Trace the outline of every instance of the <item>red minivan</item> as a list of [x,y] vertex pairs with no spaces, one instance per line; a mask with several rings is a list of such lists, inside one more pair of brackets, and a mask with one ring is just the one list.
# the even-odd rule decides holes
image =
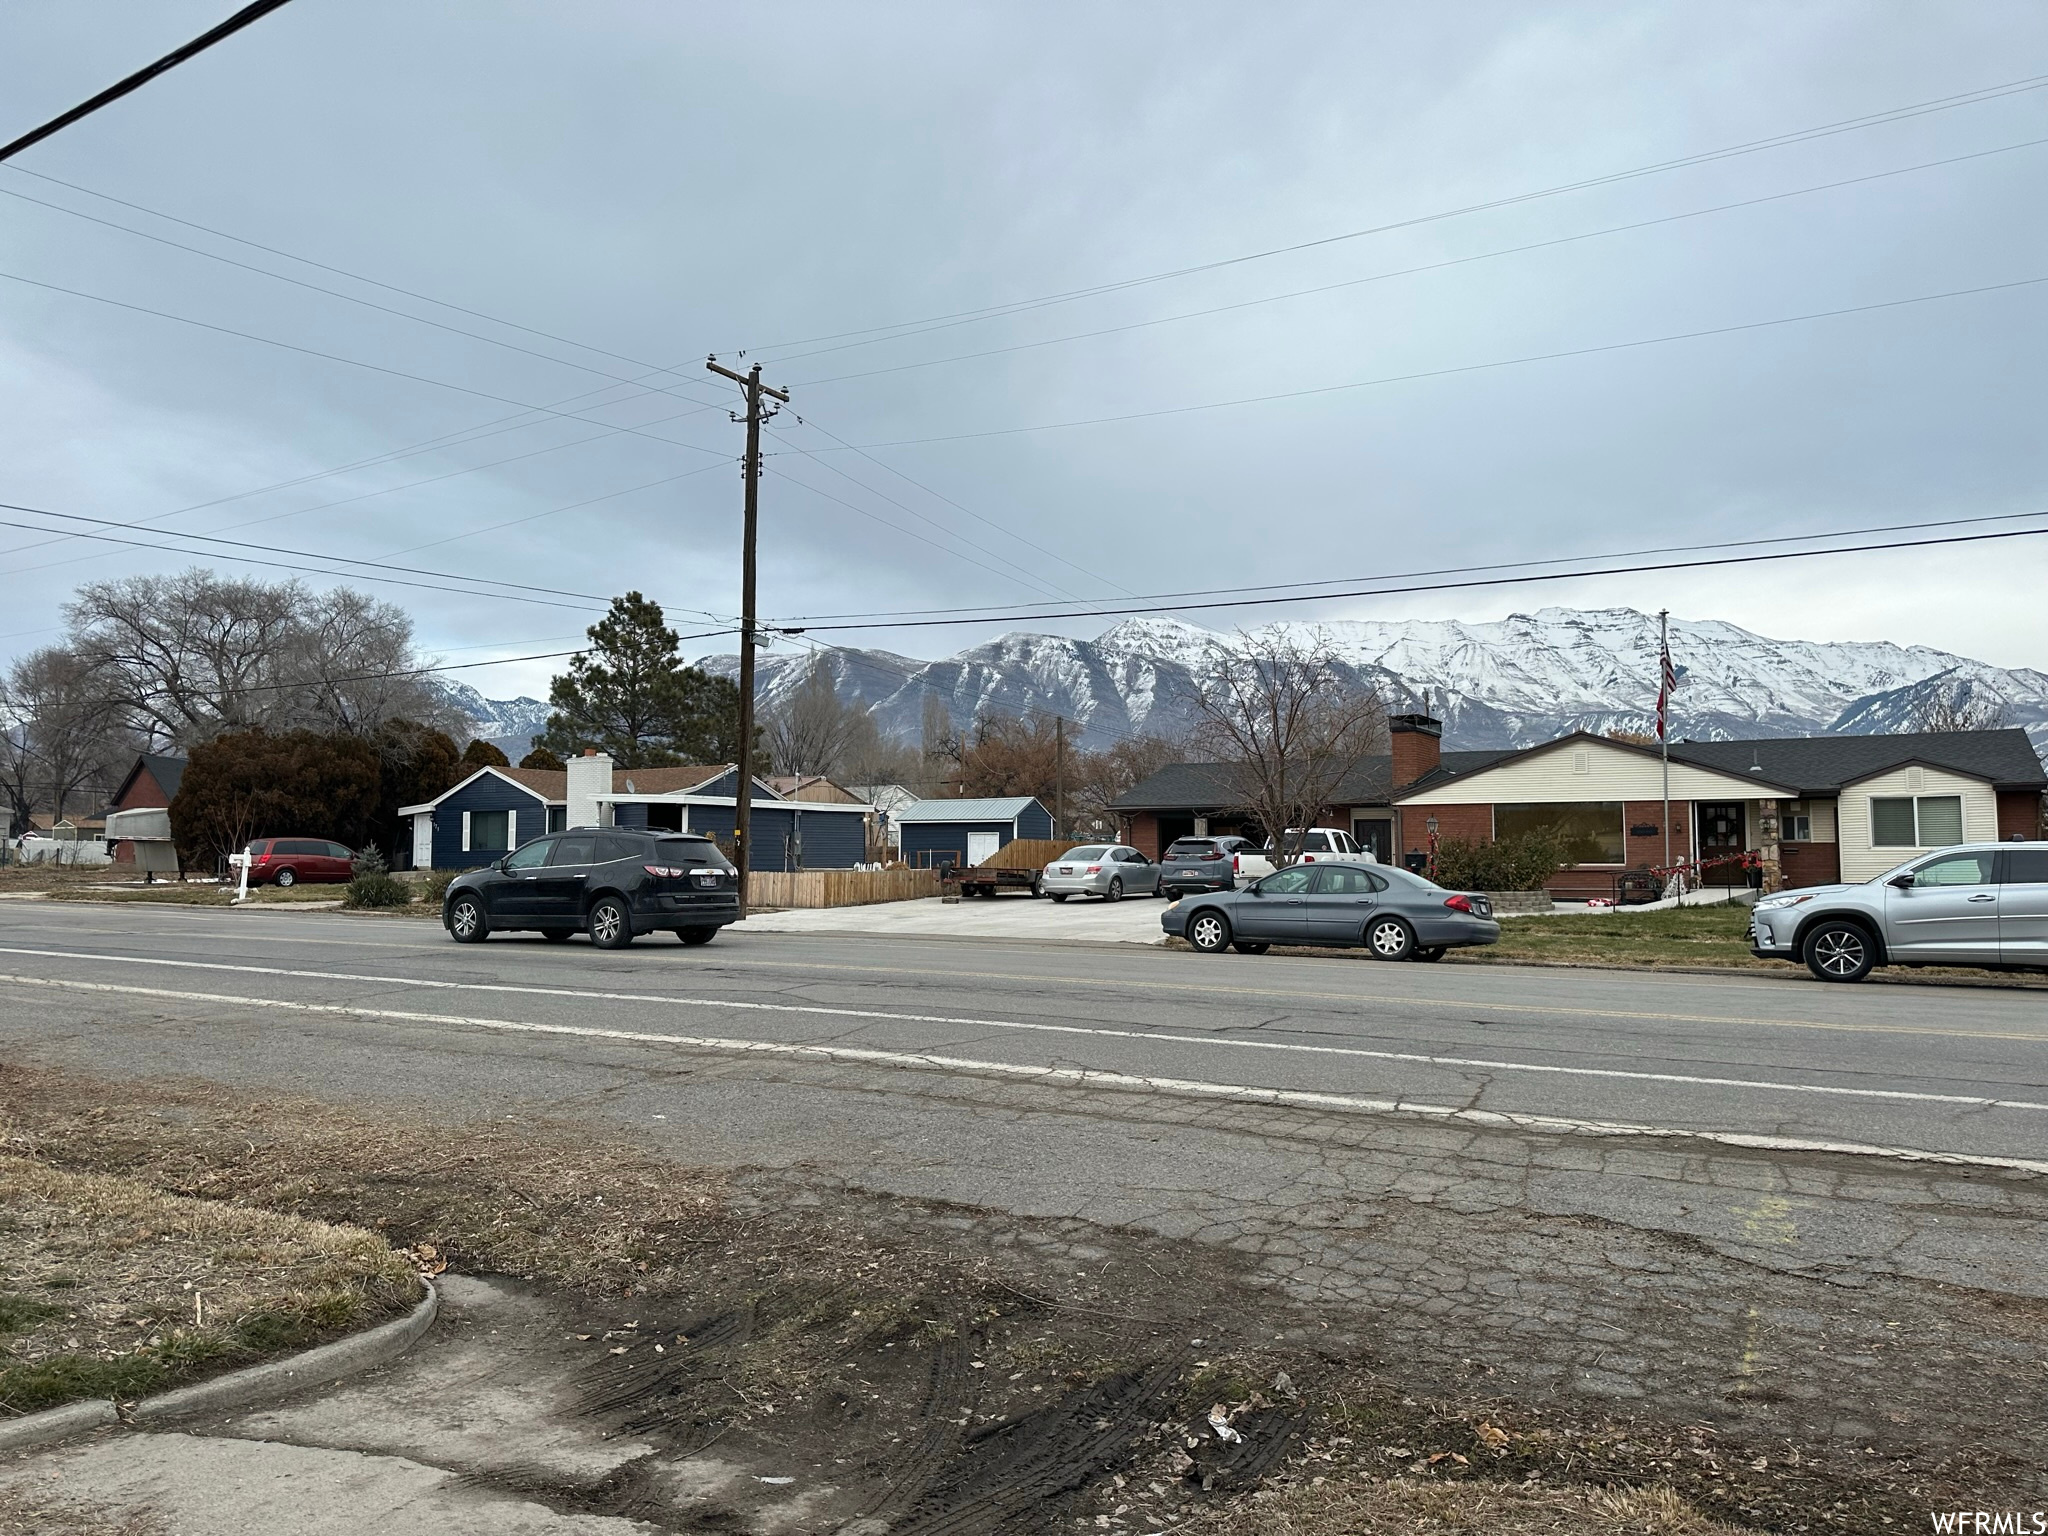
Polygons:
[[250,846],[252,860],[248,882],[253,885],[269,882],[287,888],[302,881],[312,883],[345,883],[352,878],[353,851],[340,844],[324,840],[293,838],[256,839]]

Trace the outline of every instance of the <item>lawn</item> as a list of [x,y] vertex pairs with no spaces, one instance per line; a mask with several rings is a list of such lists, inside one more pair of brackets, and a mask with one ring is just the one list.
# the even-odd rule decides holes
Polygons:
[[1500,943],[1489,948],[1452,952],[1456,958],[1492,961],[1542,961],[1637,966],[1722,966],[1785,970],[1782,962],[1759,961],[1748,952],[1748,907],[1729,905],[1641,912],[1619,909],[1612,912],[1503,918]]

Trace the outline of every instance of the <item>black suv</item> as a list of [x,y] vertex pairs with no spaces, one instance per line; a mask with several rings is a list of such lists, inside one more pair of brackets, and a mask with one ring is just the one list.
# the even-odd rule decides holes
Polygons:
[[537,930],[554,942],[584,931],[599,948],[623,948],[640,934],[666,929],[691,946],[711,941],[720,927],[738,920],[737,871],[710,839],[700,836],[610,828],[579,828],[532,840],[489,867],[464,873],[450,883],[444,898],[443,924],[458,942],[478,943],[495,931]]

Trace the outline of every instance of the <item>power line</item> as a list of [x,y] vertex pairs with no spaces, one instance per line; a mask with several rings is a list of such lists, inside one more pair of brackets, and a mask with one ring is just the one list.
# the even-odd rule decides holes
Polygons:
[[0,147],[0,163],[130,93],[286,4],[289,0],[254,0],[218,25],[51,120]]
[[[1940,519],[1740,540],[1571,555],[1490,564],[1405,571],[1376,576],[1347,576],[1304,581],[1134,594],[1135,601],[1155,603],[1174,599],[1281,592],[1313,597],[1308,589],[1342,584],[1517,570],[1589,560],[1617,560],[1671,553],[1690,553],[1709,549],[1740,548],[1828,539],[1869,537],[1881,533],[1970,526],[2048,516],[2048,507],[2020,512]],[[1014,616],[1005,609],[1021,605],[955,607],[957,608],[792,615],[782,621],[786,626],[835,619],[870,619],[879,623],[901,619],[955,615],[973,615],[967,622],[1006,623]],[[1571,573],[1552,573],[1562,579]]]
[[[2038,90],[2048,85],[2048,75],[2038,75],[1801,130],[1347,232],[1143,275],[984,307],[751,348],[754,353],[860,337],[847,345],[860,346],[1058,304],[1424,225],[1805,142]],[[779,363],[846,347],[820,347],[817,352],[784,354]]]
[[[1131,606],[1010,615],[1009,622],[1096,617],[1127,617],[1165,613],[1306,603],[1579,579],[1597,576],[1646,573],[1795,560],[1832,556],[2048,536],[2048,527],[1951,536],[1814,550],[1800,550],[1565,571],[1319,593],[1152,606]],[[803,627],[833,631],[891,628],[947,627],[984,623],[987,619],[935,618],[881,623],[838,623]]]
[[2048,138],[2037,138],[1991,149],[1668,215],[1373,274],[1154,318],[1064,335],[803,381],[793,386],[806,388],[923,369],[1127,333],[1312,296],[1554,248],[1877,181],[1921,171],[1960,164],[2048,144]]
[[[588,417],[522,401],[483,390],[277,339],[190,317],[1,271],[0,278],[30,286],[87,300],[354,367],[519,407],[522,411],[537,412],[591,424],[601,424]],[[708,454],[718,454],[717,450],[624,426],[612,426],[612,430]]]
[[1412,382],[1689,341],[2024,288],[2048,282],[2048,275],[2018,280],[1656,336],[1314,387],[1182,406],[1064,421],[847,446],[848,450],[814,449],[818,453],[966,441],[1166,417],[1325,395],[1404,382]]

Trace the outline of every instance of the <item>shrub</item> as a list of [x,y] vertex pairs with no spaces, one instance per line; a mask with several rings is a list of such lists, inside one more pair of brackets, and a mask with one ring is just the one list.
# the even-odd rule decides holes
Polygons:
[[343,891],[342,906],[348,909],[379,909],[406,906],[413,900],[413,893],[406,883],[391,875],[381,854],[374,848],[368,848],[357,855],[352,864],[352,878]]
[[1491,842],[1452,838],[1440,841],[1437,851],[1435,880],[1447,888],[1484,891],[1514,891],[1537,890],[1566,864],[1567,848],[1565,839],[1554,832],[1532,832]]
[[444,901],[448,887],[461,871],[443,869],[427,871],[423,879],[418,882],[418,900],[438,906]]

